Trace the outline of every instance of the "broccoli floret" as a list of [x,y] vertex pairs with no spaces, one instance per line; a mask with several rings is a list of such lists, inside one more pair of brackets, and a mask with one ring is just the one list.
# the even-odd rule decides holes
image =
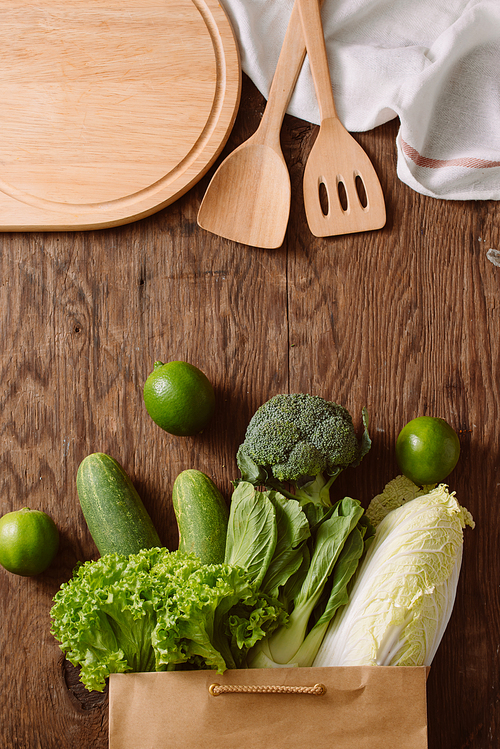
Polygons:
[[[367,413],[363,408],[364,435],[359,443],[356,436],[351,415],[343,406],[308,393],[278,394],[257,409],[248,426],[243,444],[239,448],[237,459],[243,480],[280,491],[287,496],[297,498],[304,504],[310,502],[330,507],[329,487],[344,468],[357,465],[370,448],[371,442],[368,432]],[[294,492],[290,493],[282,484],[291,484]]]
[[271,466],[272,475],[280,481],[300,481],[303,476],[315,476],[326,469],[327,463],[323,453],[310,442],[301,441],[296,443],[284,462],[275,464]]
[[320,422],[310,437],[312,444],[326,457],[327,471],[330,475],[339,467],[347,467],[358,459],[359,447],[351,416],[344,407],[341,412]]
[[279,420],[270,418],[268,421],[262,421],[255,432],[255,438],[258,434],[258,439],[253,439],[251,434],[247,446],[252,458],[258,464],[266,464],[273,465],[286,460],[290,452],[290,444],[296,443],[300,438],[300,433],[298,428],[290,421]]

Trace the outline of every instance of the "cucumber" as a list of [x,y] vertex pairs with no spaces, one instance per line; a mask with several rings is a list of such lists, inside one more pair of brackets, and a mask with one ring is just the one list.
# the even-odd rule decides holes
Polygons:
[[193,469],[189,469],[180,473],[174,481],[172,496],[173,505],[179,532],[179,550],[186,553],[193,553],[200,559],[203,564],[211,564],[222,563],[224,559],[229,512],[224,498],[210,478],[200,471]]
[[128,475],[115,459],[103,453],[92,453],[82,461],[77,472],[77,491],[82,511],[92,537],[100,554],[119,553],[127,556],[146,548],[161,547],[161,542],[150,517]]

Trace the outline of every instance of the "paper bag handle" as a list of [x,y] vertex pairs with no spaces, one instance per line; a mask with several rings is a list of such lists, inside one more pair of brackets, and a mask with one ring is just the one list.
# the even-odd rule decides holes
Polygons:
[[213,682],[209,687],[208,690],[212,696],[217,696],[229,693],[250,693],[254,694],[258,693],[271,694],[269,693],[286,694],[301,694],[322,695],[326,693],[326,687],[322,684],[316,684],[312,686],[261,685],[221,685]]

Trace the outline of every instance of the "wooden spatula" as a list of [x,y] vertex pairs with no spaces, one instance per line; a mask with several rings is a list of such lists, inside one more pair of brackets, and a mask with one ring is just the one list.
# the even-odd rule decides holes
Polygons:
[[385,225],[386,217],[385,202],[381,186],[373,165],[362,148],[343,126],[336,113],[320,11],[320,3],[316,0],[296,0],[299,7],[306,47],[320,110],[320,129],[307,160],[303,180],[304,201],[308,225],[313,235],[322,237],[380,229]]
[[289,217],[291,193],[290,178],[280,145],[280,131],[284,115],[305,57],[305,49],[298,9],[296,2],[293,8],[264,113],[257,131],[226,158],[218,168],[209,184],[198,213],[198,224],[210,232],[237,242],[261,248],[278,248],[283,242]]

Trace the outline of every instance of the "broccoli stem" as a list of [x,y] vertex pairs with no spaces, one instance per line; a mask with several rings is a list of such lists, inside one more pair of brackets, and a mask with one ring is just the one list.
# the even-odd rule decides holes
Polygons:
[[313,481],[303,486],[296,489],[295,498],[299,500],[302,505],[309,502],[327,507],[331,507],[330,488],[342,470],[340,466],[327,480],[322,473],[318,474]]

